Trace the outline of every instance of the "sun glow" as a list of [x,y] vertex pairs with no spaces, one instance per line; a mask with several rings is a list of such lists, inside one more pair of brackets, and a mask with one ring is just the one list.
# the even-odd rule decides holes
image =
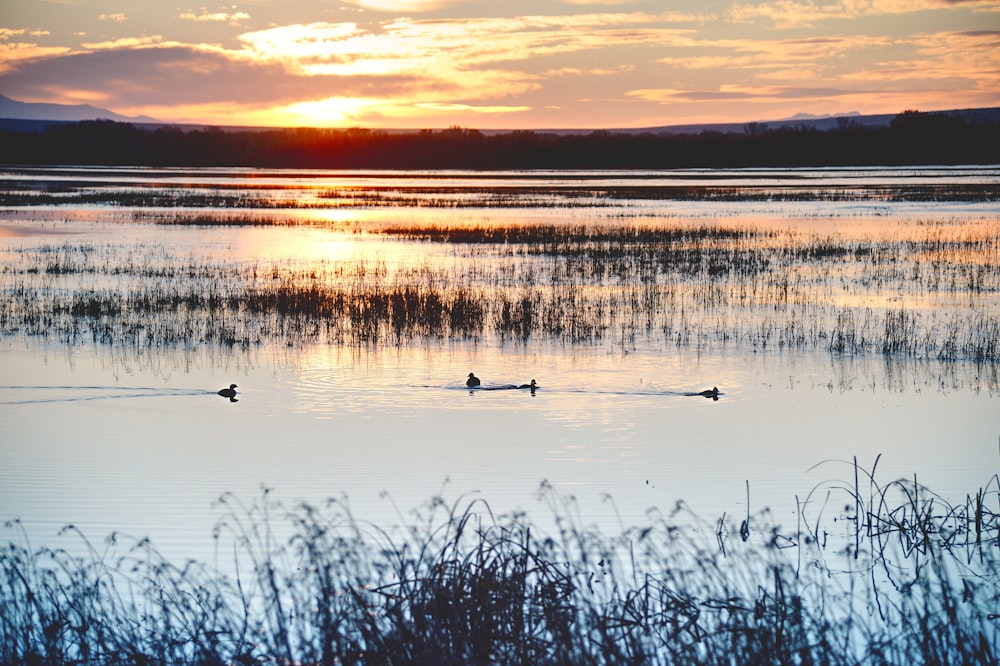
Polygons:
[[267,124],[294,126],[301,125],[324,127],[344,125],[383,108],[386,104],[385,100],[364,98],[331,97],[323,100],[296,103],[273,111],[267,114],[275,120]]
[[910,107],[926,111],[997,106],[998,34],[981,17],[997,15],[997,0],[787,0],[735,1],[730,8],[707,10],[690,1],[665,12],[615,11],[630,5],[619,0],[543,0],[526,15],[499,8],[464,13],[460,0],[348,0],[340,10],[310,11],[295,0],[280,14],[260,1],[250,12],[236,5],[129,11],[128,21],[74,21],[66,26],[35,24],[0,28],[0,90],[18,101],[72,103],[74,90],[90,89],[107,109],[181,123],[229,125],[364,126],[375,128],[445,127],[453,124],[494,128],[571,127],[637,127],[789,117],[801,113],[825,115],[848,106],[860,113],[896,113]]

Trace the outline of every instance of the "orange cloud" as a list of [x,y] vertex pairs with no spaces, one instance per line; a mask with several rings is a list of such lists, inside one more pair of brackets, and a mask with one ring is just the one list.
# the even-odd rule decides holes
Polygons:
[[229,23],[235,25],[240,21],[247,20],[251,18],[250,14],[242,11],[232,12],[218,12],[210,13],[203,10],[199,15],[190,11],[179,14],[178,18],[185,20],[197,22],[216,22]]
[[0,28],[0,73],[8,71],[20,62],[46,58],[68,53],[71,49],[60,46],[42,46],[32,41],[9,41],[13,39],[20,39],[26,37],[42,37],[48,35],[49,31],[39,30]]
[[805,27],[811,28],[821,21],[854,19],[864,17],[911,14],[923,11],[970,9],[974,11],[999,11],[995,0],[839,0],[823,3],[795,0],[776,0],[759,4],[733,4],[728,17],[736,23],[753,23],[764,21],[780,29],[787,29]]
[[[846,101],[867,112],[888,112],[917,107],[937,94],[937,104],[999,105],[1000,42],[995,31],[913,34],[913,23],[926,32],[927,18],[872,22],[844,19],[925,9],[965,8],[962,20],[975,25],[971,12],[997,8],[982,0],[765,0],[759,5],[736,4],[729,13],[593,11],[580,14],[476,18],[396,18],[376,21],[358,10],[364,21],[296,23],[252,31],[234,30],[224,25],[250,17],[233,6],[217,12],[205,9],[174,13],[174,21],[198,21],[197,34],[218,36],[213,45],[175,42],[167,24],[136,36],[45,50],[29,32],[0,28],[0,85],[5,93],[35,98],[63,89],[105,95],[104,105],[121,112],[148,114],[176,121],[279,124],[392,124],[396,121],[463,124],[462,116],[549,126],[592,123],[623,126],[699,117],[745,116],[747,108],[792,114],[802,111],[825,113]],[[838,34],[809,33],[802,39],[772,29],[836,18]],[[414,14],[446,3],[410,0],[356,0],[370,10],[408,7]],[[733,22],[766,23],[762,30]],[[563,0],[605,5],[603,0]]]
[[374,11],[406,14],[433,11],[454,4],[461,0],[348,0],[347,4]]
[[164,44],[162,36],[156,35],[137,38],[123,38],[101,42],[83,43],[82,47],[88,50],[94,51],[133,48]]
[[788,40],[745,39],[741,40],[689,40],[684,46],[689,50],[704,51],[704,55],[674,56],[659,58],[656,62],[687,70],[717,70],[722,71],[739,69],[754,70],[762,74],[773,75],[773,71],[782,70],[795,71],[800,68],[807,68],[816,71],[844,65],[854,53],[893,46],[900,41],[889,37],[871,36],[830,35],[822,37]]
[[487,63],[509,62],[615,46],[632,46],[642,43],[665,45],[688,31],[657,26],[664,17],[644,14],[599,14],[578,16],[532,16],[517,18],[429,20],[401,19],[382,25],[379,32],[367,30],[355,23],[290,25],[241,35],[240,40],[255,57],[283,61],[305,73],[326,75],[371,72],[453,71],[460,68],[469,69]]

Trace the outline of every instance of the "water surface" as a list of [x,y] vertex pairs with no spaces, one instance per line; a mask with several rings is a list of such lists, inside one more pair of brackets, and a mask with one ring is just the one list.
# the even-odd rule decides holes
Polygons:
[[[1,174],[7,192],[58,194],[0,209],[3,298],[61,299],[75,294],[244,288],[244,271],[257,270],[256,285],[318,271],[320,280],[358,282],[357,266],[376,267],[386,289],[418,276],[422,285],[475,289],[486,296],[543,292],[557,277],[561,260],[522,254],[513,247],[437,242],[382,232],[403,227],[662,224],[780,230],[782,243],[793,237],[830,238],[868,248],[931,232],[981,238],[974,250],[945,260],[937,282],[892,274],[893,256],[869,260],[869,249],[822,264],[789,264],[799,292],[790,304],[741,304],[738,289],[773,287],[770,277],[685,278],[660,271],[655,293],[723,294],[727,303],[684,312],[694,335],[683,341],[665,332],[662,319],[650,330],[618,311],[606,314],[613,328],[582,342],[536,333],[524,338],[491,334],[383,337],[376,342],[262,330],[253,344],[221,344],[192,335],[172,343],[97,339],[90,328],[48,335],[23,323],[0,322],[0,506],[4,518],[20,518],[36,543],[53,541],[60,527],[71,522],[98,540],[113,530],[151,537],[168,556],[206,558],[213,552],[214,500],[225,491],[252,498],[265,485],[289,501],[347,496],[358,517],[381,523],[398,522],[433,495],[479,494],[499,513],[523,509],[542,522],[548,509],[535,498],[543,480],[577,500],[580,520],[611,530],[641,522],[650,507],[668,510],[680,499],[708,519],[771,507],[778,519],[794,523],[797,498],[853,478],[854,459],[886,480],[913,477],[955,502],[980,488],[1000,466],[997,363],[902,354],[832,353],[823,328],[846,310],[882,323],[885,312],[906,312],[931,345],[951,327],[974,338],[997,314],[995,168],[599,173],[330,173],[232,170],[8,169]],[[780,310],[781,323],[802,318],[819,332],[813,340],[745,331],[774,325]],[[237,272],[233,277],[162,278],[164,269],[216,266]],[[467,390],[463,381],[472,370],[490,387],[538,381],[539,390]],[[567,291],[626,294],[636,287],[604,278]],[[911,186],[923,192],[970,187],[987,195],[918,201]],[[183,308],[136,320],[168,331],[188,313]],[[214,394],[232,381],[240,386],[237,403]],[[717,401],[687,394],[715,386],[723,393]],[[56,319],[52,330],[81,319],[67,314]],[[132,325],[121,313],[104,318],[120,327]],[[700,190],[681,197],[674,188],[694,183]],[[503,284],[531,274],[535,285]],[[204,205],[206,191],[228,207]],[[725,188],[725,200],[713,201],[711,188]],[[681,294],[674,302],[681,310],[693,303]],[[953,276],[979,279],[972,289]]]

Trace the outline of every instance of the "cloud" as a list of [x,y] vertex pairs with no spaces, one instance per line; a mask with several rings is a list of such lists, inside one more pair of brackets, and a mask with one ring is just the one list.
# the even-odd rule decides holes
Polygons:
[[138,38],[129,37],[101,42],[85,43],[82,44],[83,48],[94,51],[107,50],[114,50],[126,48],[136,48],[145,46],[163,44],[163,37],[158,35],[154,35]]
[[308,80],[291,77],[279,64],[265,64],[232,57],[223,52],[178,45],[159,45],[97,50],[91,52],[70,54],[22,63],[15,69],[0,77],[0,88],[32,98],[39,98],[44,91],[85,87],[106,92],[108,102],[120,106],[132,106],[139,101],[151,105],[187,104],[226,101],[249,103],[301,98],[309,92]]
[[242,21],[247,20],[251,18],[250,14],[242,11],[232,12],[216,12],[212,13],[202,10],[202,13],[198,14],[190,11],[179,14],[178,18],[189,21],[200,22],[216,22],[229,23],[235,25]]
[[855,90],[831,87],[772,86],[757,87],[749,86],[729,85],[722,88],[715,99],[731,97],[737,99],[762,101],[781,100],[791,100],[836,99],[853,96],[864,92]]
[[109,21],[117,23],[122,23],[128,20],[126,15],[122,13],[116,13],[112,14],[100,14],[97,18],[101,21]]
[[677,17],[673,14],[601,13],[573,16],[531,16],[512,18],[433,20],[396,19],[382,23],[321,23],[286,25],[239,35],[237,49],[187,45],[153,36],[84,44],[86,50],[20,62],[0,78],[0,88],[34,99],[56,96],[54,90],[86,87],[106,95],[108,105],[117,109],[142,107],[142,113],[174,118],[156,109],[218,110],[232,108],[243,118],[266,107],[293,118],[315,113],[321,117],[428,116],[433,113],[511,114],[531,108],[523,99],[511,104],[493,102],[540,92],[547,76],[602,76],[632,68],[616,61],[601,67],[567,68],[555,60],[549,74],[529,69],[541,59],[640,45],[661,45],[681,40],[688,31],[662,24]]
[[347,0],[346,4],[360,7],[372,11],[401,14],[405,15],[424,12],[434,11],[456,3],[463,0]]
[[584,6],[593,5],[604,5],[609,6],[629,4],[635,1],[633,0],[561,0],[567,4]]
[[483,65],[528,61],[544,56],[570,54],[614,47],[644,44],[665,45],[685,34],[685,30],[661,26],[663,17],[644,14],[593,14],[578,16],[532,16],[512,18],[432,20],[398,19],[380,26],[379,31],[364,28],[355,23],[320,23],[284,26],[240,35],[246,50],[261,60],[279,60],[306,74],[323,75],[342,75],[354,73],[378,74],[406,72],[425,72],[445,74],[471,70]]
[[959,98],[954,96],[964,96],[964,106],[995,106],[1000,104],[1000,31],[963,31],[915,35],[910,40],[915,56],[877,61],[844,76],[845,80],[866,83],[872,82],[879,83],[892,82],[898,89],[943,88],[957,104]]
[[527,111],[532,108],[528,106],[491,106],[460,104],[437,103],[416,103],[414,107],[437,111],[483,113],[491,114],[500,113],[513,113]]
[[[950,101],[994,100],[978,106],[997,106],[1000,87],[1000,30],[909,34],[904,21],[844,23],[841,33],[814,34],[798,39],[774,39],[775,33],[725,25],[726,15],[592,10],[579,14],[476,18],[394,18],[348,22],[296,23],[252,31],[225,30],[229,41],[211,45],[188,45],[156,34],[83,44],[83,48],[44,50],[26,30],[0,29],[0,88],[6,94],[39,101],[60,101],[60,91],[101,96],[102,104],[121,112],[146,114],[177,121],[280,124],[353,123],[423,119],[463,123],[462,116],[508,118],[527,123],[530,111],[562,110],[533,117],[575,124],[607,114],[620,127],[638,118],[675,117],[678,108],[689,116],[744,112],[739,109],[777,109],[785,115],[801,111],[825,112],[833,104],[883,112],[882,104],[911,108],[936,94]],[[903,0],[845,0],[841,1],[763,0],[752,21],[784,8],[793,24],[807,14],[823,18],[902,8]],[[200,31],[249,16],[232,6],[223,11],[187,10],[179,18],[204,24]],[[984,2],[955,0],[954,6],[982,10]],[[392,0],[418,12],[436,5]],[[947,0],[913,0],[921,6],[943,7]],[[875,25],[895,32],[877,35]]]
[[42,46],[33,41],[10,41],[28,37],[41,37],[46,36],[50,33],[44,30],[12,29],[0,27],[0,74],[12,69],[20,62],[41,59],[61,55],[70,52],[69,47],[57,46]]
[[825,2],[790,0],[774,0],[758,4],[734,4],[730,9],[729,18],[736,23],[768,23],[779,29],[810,28],[823,21],[853,19],[867,17],[909,14],[923,11],[968,9],[974,11],[998,11],[996,0],[836,0]]
[[899,40],[880,36],[829,35],[821,37],[782,40],[740,39],[690,41],[686,43],[687,50],[705,52],[700,54],[659,58],[656,62],[687,70],[752,70],[762,73],[768,73],[772,70],[822,67],[828,70],[833,67],[832,62],[842,67],[849,59],[851,55],[859,52],[891,47],[899,44]]
[[11,29],[0,27],[0,41],[5,41],[15,37],[24,37],[22,36],[37,37],[46,36],[50,34],[50,31],[46,30]]

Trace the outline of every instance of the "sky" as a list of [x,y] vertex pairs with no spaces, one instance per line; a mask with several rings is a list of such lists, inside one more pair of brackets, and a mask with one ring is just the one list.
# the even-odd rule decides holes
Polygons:
[[130,116],[145,115],[164,122],[193,124],[431,129],[455,126],[483,129],[629,128],[784,119],[801,115],[875,114],[1000,106],[1000,0],[511,0],[499,3],[468,0],[255,0],[226,4],[187,4],[185,0],[0,0],[0,94],[25,102],[91,104]]

